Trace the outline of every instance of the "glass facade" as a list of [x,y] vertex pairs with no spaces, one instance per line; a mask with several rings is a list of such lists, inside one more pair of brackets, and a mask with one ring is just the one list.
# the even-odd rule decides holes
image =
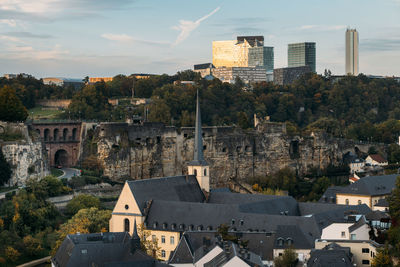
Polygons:
[[288,47],[288,67],[292,67],[309,66],[313,72],[316,72],[316,44],[313,42],[305,42],[303,43],[299,43],[289,44]]
[[265,67],[267,71],[273,71],[274,67],[274,51],[273,47],[267,47],[262,46],[258,47],[252,47],[248,49],[248,66],[254,67],[256,66],[260,66]]

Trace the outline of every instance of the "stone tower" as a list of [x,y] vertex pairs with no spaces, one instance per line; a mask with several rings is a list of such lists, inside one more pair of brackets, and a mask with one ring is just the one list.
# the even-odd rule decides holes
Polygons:
[[196,118],[195,131],[194,157],[193,160],[188,165],[188,175],[195,175],[198,182],[202,190],[209,192],[210,190],[210,184],[209,167],[208,163],[204,160],[203,151],[202,133],[201,122],[201,115],[200,111],[199,94],[197,90]]

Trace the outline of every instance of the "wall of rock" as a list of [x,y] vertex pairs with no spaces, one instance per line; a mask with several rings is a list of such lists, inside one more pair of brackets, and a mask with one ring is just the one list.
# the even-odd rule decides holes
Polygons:
[[[232,177],[238,181],[245,181],[254,176],[262,176],[273,173],[285,167],[291,168],[304,175],[310,168],[324,168],[331,164],[339,164],[342,160],[344,154],[350,151],[354,153],[357,146],[360,151],[367,152],[369,144],[357,144],[352,141],[340,139],[334,139],[322,134],[313,134],[309,137],[287,136],[284,124],[272,123],[264,123],[255,129],[245,131],[234,127],[203,127],[203,135],[204,155],[210,166],[211,182],[214,186],[225,185]],[[97,154],[104,167],[104,175],[108,176],[113,180],[122,180],[126,178],[140,179],[185,174],[186,170],[186,163],[193,159],[194,128],[180,128],[170,127],[157,123],[146,123],[142,125],[129,125],[125,123],[101,123],[95,130],[94,138],[97,143]]]
[[5,141],[0,139],[0,147],[7,161],[11,166],[12,172],[12,176],[7,185],[12,186],[14,185],[23,186],[29,178],[43,177],[49,174],[48,162],[44,145],[41,141],[32,140],[29,134],[27,126],[22,123],[12,123],[0,122],[1,131],[10,130],[14,132],[20,132],[23,136],[20,140],[12,141]]

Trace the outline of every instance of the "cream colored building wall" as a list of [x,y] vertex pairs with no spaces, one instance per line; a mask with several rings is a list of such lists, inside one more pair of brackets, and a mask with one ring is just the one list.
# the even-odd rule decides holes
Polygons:
[[358,228],[352,232],[350,232],[350,235],[353,234],[357,235],[356,236],[355,240],[369,240],[369,226],[366,224],[364,224],[364,225]]
[[[299,261],[306,262],[310,258],[310,254],[311,250],[307,249],[296,249],[295,251],[296,255],[299,260]],[[275,258],[280,256],[280,254],[283,255],[284,251],[284,249],[274,249],[273,252],[273,256],[274,260]]]
[[[358,266],[370,266],[373,258],[374,258],[377,253],[377,248],[368,242],[348,242],[332,241],[332,242],[324,240],[317,240],[315,244],[315,249],[323,249],[323,248],[331,243],[335,243],[340,246],[345,247],[349,247],[353,256],[354,263]],[[362,260],[368,260],[370,263],[369,265],[362,264]],[[362,250],[364,248],[368,248],[370,252],[366,253],[363,253]]]
[[109,226],[110,232],[125,232],[125,225],[124,220],[129,219],[130,224],[130,228],[129,233],[132,234],[133,232],[133,227],[135,219],[138,226],[143,223],[145,218],[143,217],[135,199],[129,187],[128,183],[125,183],[117,202],[112,213],[112,217],[111,217]]
[[227,267],[239,267],[240,265],[240,267],[244,266],[242,267],[251,266],[246,263],[246,262],[239,258],[239,257],[236,256],[234,257],[222,266]]
[[[335,239],[346,240],[350,239],[350,236],[348,228],[353,224],[351,223],[334,223],[326,227],[322,230],[321,239]],[[343,232],[345,233],[343,237],[342,235],[342,231]]]
[[220,254],[222,251],[223,253],[223,249],[218,246],[216,246],[199,260],[196,262],[194,266],[197,267],[203,267],[205,263],[209,262],[210,261]]
[[194,175],[194,171],[196,170],[197,171],[196,178],[199,184],[200,188],[206,191],[206,192],[210,192],[210,185],[209,170],[209,166],[190,166],[189,164],[188,169],[188,174],[190,175]]
[[213,41],[212,45],[213,63],[214,67],[248,67],[248,48],[250,47],[246,40],[243,44],[236,44],[238,40],[231,40],[227,41]]
[[[145,230],[150,233],[150,236],[146,236],[146,240],[151,241],[152,241],[154,237],[157,241],[157,244],[160,249],[160,259],[164,261],[166,261],[169,259],[170,255],[176,248],[180,239],[180,233],[178,232],[165,231],[153,230]],[[164,250],[165,252],[165,257],[161,257],[161,251]],[[162,236],[166,237],[165,238],[165,243],[162,243]],[[171,240],[172,236],[174,241],[172,244]]]
[[[336,204],[347,205],[345,204],[352,205],[359,205],[358,201],[360,200],[361,202],[361,204],[365,204],[369,207],[371,208],[371,197],[369,196],[354,195],[346,194],[342,194],[338,193],[336,196]],[[346,199],[348,199],[349,203],[346,203]]]

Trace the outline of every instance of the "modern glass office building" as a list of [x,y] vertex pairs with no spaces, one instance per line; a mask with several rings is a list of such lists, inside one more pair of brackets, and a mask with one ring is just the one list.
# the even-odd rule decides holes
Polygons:
[[358,51],[359,37],[358,33],[356,29],[347,29],[346,32],[346,74],[357,75],[358,75],[359,71],[359,55]]
[[273,71],[274,67],[274,48],[272,47],[268,47],[263,46],[259,47],[252,47],[248,49],[248,66],[261,66],[265,67],[267,71]]
[[309,66],[311,69],[311,71],[316,72],[316,43],[314,42],[306,42],[302,43],[298,43],[290,44],[288,46],[288,67],[294,67]]

